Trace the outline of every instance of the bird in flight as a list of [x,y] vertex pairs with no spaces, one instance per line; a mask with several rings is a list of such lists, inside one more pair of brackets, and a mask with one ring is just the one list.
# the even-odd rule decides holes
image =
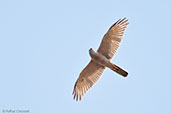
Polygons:
[[113,57],[119,46],[123,36],[125,30],[128,24],[129,24],[128,19],[124,18],[125,19],[120,19],[112,25],[104,36],[101,42],[100,46],[96,52],[91,48],[89,49],[89,53],[91,57],[91,59],[87,66],[83,69],[78,78],[75,84],[73,92],[74,98],[76,101],[81,100],[82,96],[96,83],[103,73],[106,67],[107,67],[124,77],[127,77],[128,73],[128,72],[116,65],[111,62],[111,60]]

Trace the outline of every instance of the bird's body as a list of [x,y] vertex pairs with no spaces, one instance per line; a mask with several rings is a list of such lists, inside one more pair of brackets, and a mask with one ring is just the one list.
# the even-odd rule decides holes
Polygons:
[[126,77],[128,74],[126,71],[114,64],[110,61],[111,60],[105,57],[105,56],[98,52],[96,52],[91,48],[90,47],[89,53],[91,57],[92,61],[104,67],[104,68],[107,67],[121,75],[121,76]]
[[90,47],[89,53],[91,57],[92,61],[102,66],[106,67],[110,67],[111,64],[109,59],[108,59],[104,56],[98,52],[96,52],[91,48]]
[[108,31],[104,36],[101,43],[99,48],[96,53],[92,48],[89,51],[90,57],[91,55],[91,60],[89,63],[83,70],[80,74],[75,84],[73,92],[74,96],[74,99],[78,100],[79,98],[81,101],[81,97],[94,85],[101,76],[103,73],[106,67],[107,67],[124,77],[125,77],[128,75],[127,71],[124,70],[118,66],[112,63],[111,60],[116,52],[119,46],[123,36],[125,30],[128,24],[129,24],[127,19],[125,17],[124,19],[120,19],[110,27]]

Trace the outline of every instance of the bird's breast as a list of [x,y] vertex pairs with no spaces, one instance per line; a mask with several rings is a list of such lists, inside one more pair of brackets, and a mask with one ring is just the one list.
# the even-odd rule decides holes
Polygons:
[[103,66],[108,66],[110,62],[109,61],[106,57],[101,54],[97,52],[98,53],[96,53],[92,56],[92,60],[97,63]]

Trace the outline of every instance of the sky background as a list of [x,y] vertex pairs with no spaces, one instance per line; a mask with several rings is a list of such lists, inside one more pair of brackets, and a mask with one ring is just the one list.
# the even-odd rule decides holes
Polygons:
[[[18,110],[16,109],[24,110],[29,109],[30,114],[107,114],[171,114],[171,59],[171,28],[171,0],[144,0],[140,1],[136,0],[88,0],[84,1],[78,0],[65,0],[61,1],[55,0],[1,0],[0,3],[0,92],[0,114],[5,109]],[[120,18],[128,17],[130,23],[126,30],[120,47],[112,61],[129,72],[128,78],[123,78],[117,74],[108,69],[106,70],[101,78],[83,98],[81,102],[74,101],[72,94],[74,84],[78,77],[80,72],[87,64],[90,60],[88,52],[89,48],[98,49],[103,36],[111,25]]]

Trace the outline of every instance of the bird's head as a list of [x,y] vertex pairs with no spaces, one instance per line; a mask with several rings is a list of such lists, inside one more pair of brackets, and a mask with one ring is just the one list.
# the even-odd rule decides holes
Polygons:
[[95,52],[94,51],[91,47],[89,50],[89,53]]
[[89,52],[93,50],[91,47],[89,50]]
[[89,52],[90,56],[92,57],[95,53],[95,51],[91,48],[90,47]]

